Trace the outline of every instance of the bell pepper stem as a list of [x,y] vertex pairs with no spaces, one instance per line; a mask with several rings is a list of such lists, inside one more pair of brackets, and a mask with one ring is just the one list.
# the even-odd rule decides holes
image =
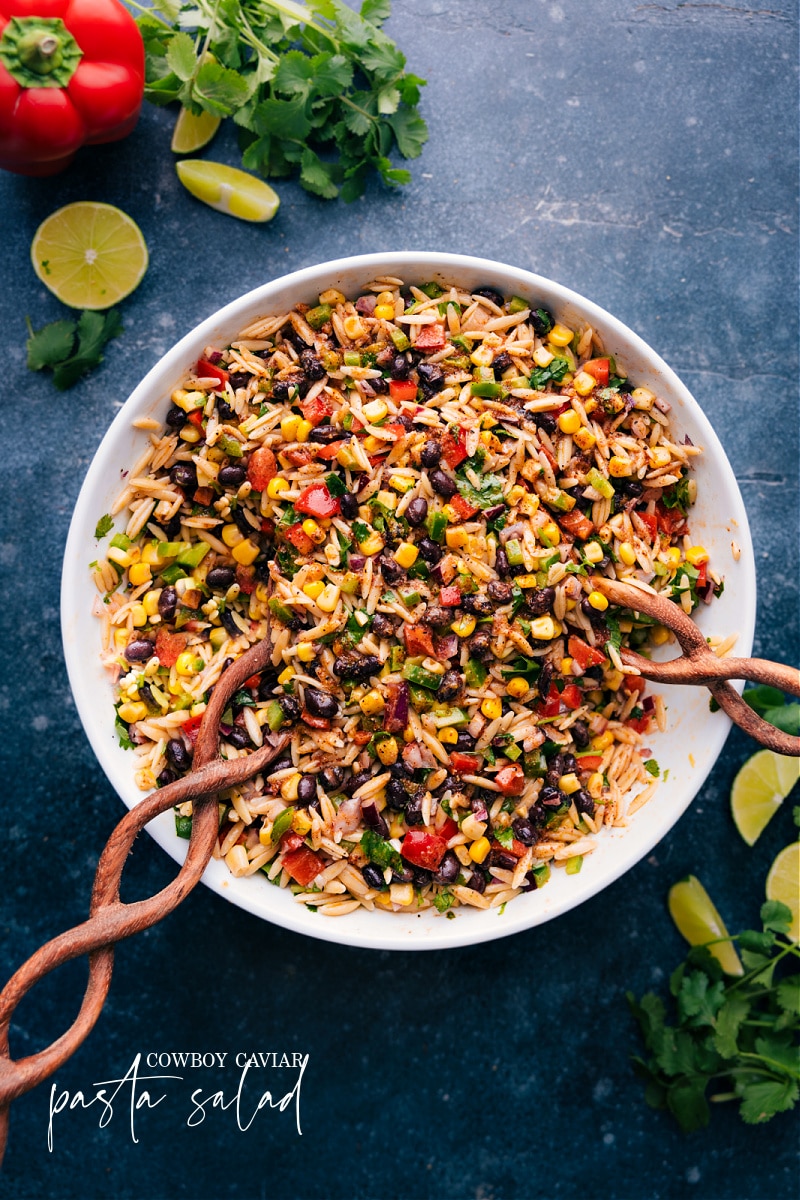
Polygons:
[[0,60],[17,83],[23,87],[66,87],[84,55],[77,42],[60,18],[43,18],[35,17],[10,18],[0,39]]

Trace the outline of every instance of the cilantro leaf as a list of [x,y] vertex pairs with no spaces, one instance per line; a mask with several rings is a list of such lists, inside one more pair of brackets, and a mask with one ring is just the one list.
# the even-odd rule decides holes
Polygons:
[[481,481],[479,487],[474,487],[465,476],[459,476],[456,480],[456,485],[461,496],[476,508],[487,509],[503,503],[503,482],[499,476],[491,475],[481,476]]
[[769,723],[785,732],[797,736],[800,732],[800,705],[796,701],[786,702],[784,694],[778,689],[763,685],[745,689],[743,697],[750,706]]
[[175,34],[170,40],[166,52],[166,61],[171,71],[181,80],[185,82],[191,78],[197,64],[197,58],[193,40],[188,33],[182,31]]
[[109,533],[113,526],[113,518],[108,514],[104,514],[97,523],[94,536],[98,540],[103,538]]
[[510,827],[505,828],[494,828],[493,833],[494,839],[498,841],[500,845],[507,849],[511,849],[514,840],[513,831]]
[[46,325],[34,334],[29,322],[30,337],[27,342],[27,365],[30,370],[37,371],[48,367],[52,367],[70,356],[73,348],[76,328],[75,322],[68,320],[60,320]]
[[799,1093],[798,1082],[787,1079],[755,1081],[742,1084],[740,1093],[742,1100],[739,1111],[742,1118],[747,1124],[758,1124],[766,1122],[777,1113],[793,1108]]
[[383,868],[388,867],[401,874],[404,868],[401,856],[390,843],[372,830],[366,829],[361,837],[360,846],[370,861]]
[[662,492],[662,501],[665,507],[669,509],[674,509],[676,508],[685,514],[690,506],[691,502],[689,495],[689,481],[688,476],[684,474],[676,483]]
[[120,747],[126,750],[132,749],[134,745],[129,736],[128,726],[117,716],[114,727]]
[[53,381],[59,390],[65,390],[72,386],[85,374],[103,361],[102,349],[108,341],[120,334],[123,330],[117,311],[112,309],[104,313],[93,311],[83,311],[77,321],[60,321],[44,327],[35,334],[31,329],[31,336],[28,341],[28,367],[33,370],[48,368],[53,371]]

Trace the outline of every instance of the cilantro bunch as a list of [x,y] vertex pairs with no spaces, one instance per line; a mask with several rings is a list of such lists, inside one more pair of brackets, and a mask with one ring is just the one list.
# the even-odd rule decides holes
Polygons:
[[83,310],[76,321],[65,319],[52,322],[35,332],[28,318],[27,365],[31,371],[52,370],[54,385],[61,391],[73,386],[83,375],[92,370],[103,361],[102,351],[107,342],[121,334],[123,329],[118,313],[114,308],[104,313],[88,310]]
[[800,1027],[800,972],[785,974],[786,963],[796,965],[800,948],[786,936],[793,916],[787,906],[770,900],[761,907],[762,931],[748,930],[735,937],[746,974],[737,978],[727,977],[706,946],[692,947],[685,962],[673,973],[669,985],[678,1021],[670,1025],[663,1000],[651,992],[637,1002],[631,992],[627,998],[642,1034],[649,1057],[633,1059],[638,1074],[647,1081],[645,1099],[653,1108],[668,1109],[687,1133],[709,1124],[709,1101],[737,1101],[741,1118],[748,1124],[762,1123],[794,1106],[800,1094],[800,1053],[797,1046]]
[[406,159],[418,157],[427,138],[427,126],[416,110],[424,80],[405,71],[406,57],[379,27],[390,13],[390,0],[364,0],[358,14],[339,0],[312,0],[307,6],[290,0],[196,0],[182,5],[173,0],[157,0],[152,10],[143,10],[137,22],[146,48],[146,97],[157,105],[177,101],[197,114],[203,110],[222,118],[231,117],[239,127],[244,167],[271,178],[299,174],[301,186],[320,197],[353,200],[362,194],[368,174],[375,170],[390,187],[410,182],[409,171],[394,167],[389,156],[395,148]]

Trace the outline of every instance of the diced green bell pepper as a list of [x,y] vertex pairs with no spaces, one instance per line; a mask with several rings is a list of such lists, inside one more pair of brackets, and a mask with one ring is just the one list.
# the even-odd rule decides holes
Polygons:
[[285,716],[283,710],[277,701],[271,701],[267,707],[266,711],[267,715],[266,719],[270,730],[273,732],[280,730],[284,722]]
[[448,520],[446,514],[441,510],[437,510],[428,514],[426,521],[426,527],[430,538],[435,541],[440,543],[444,541],[446,531],[448,524]]
[[398,352],[402,353],[409,349],[411,343],[405,333],[397,329],[391,331],[391,338]]
[[433,672],[428,671],[421,667],[406,663],[403,667],[402,674],[404,679],[418,686],[435,692],[439,689],[442,676]]
[[472,396],[481,398],[496,399],[503,395],[503,389],[502,385],[496,382],[484,381],[473,381],[470,387],[470,391]]
[[284,623],[290,623],[294,618],[294,611],[276,597],[271,597],[268,602],[268,606],[273,615],[280,621]]
[[197,567],[209,551],[210,547],[206,542],[198,542],[187,549],[181,552],[176,561],[178,565],[193,569]]
[[313,329],[318,330],[327,322],[330,321],[332,314],[331,306],[327,304],[321,304],[309,310],[305,315],[305,319]]
[[505,544],[505,551],[508,563],[512,566],[517,566],[524,565],[524,558],[520,542],[516,539],[509,539]]
[[586,473],[586,483],[593,488],[605,499],[611,499],[615,494],[615,490],[611,482],[602,475],[595,467]]
[[465,672],[466,685],[471,688],[478,688],[482,687],[486,680],[488,673],[487,669],[482,662],[476,659],[469,658],[466,665]]

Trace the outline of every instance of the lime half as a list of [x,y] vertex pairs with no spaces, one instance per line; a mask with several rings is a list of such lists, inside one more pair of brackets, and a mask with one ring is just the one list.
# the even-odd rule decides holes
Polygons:
[[143,235],[133,220],[118,208],[102,203],[84,201],[71,204],[51,214],[37,229],[31,248],[32,264],[39,279],[66,305],[76,308],[99,310],[110,308],[128,295],[138,286],[148,266],[148,251]]
[[177,154],[189,154],[198,151],[210,142],[221,124],[221,118],[204,111],[198,117],[186,108],[182,108],[176,121],[171,143],[171,150]]
[[695,876],[690,876],[671,887],[668,897],[669,912],[679,931],[690,945],[695,946],[715,942],[707,948],[717,960],[727,975],[743,975],[743,968],[732,940],[718,941],[714,939],[729,939],[728,931],[704,887]]
[[753,845],[800,777],[800,759],[779,755],[771,750],[763,749],[747,760],[735,778],[731,794],[731,808],[733,819],[739,832],[748,845]]
[[767,899],[781,902],[789,908],[792,913],[792,923],[788,936],[795,941],[800,941],[800,842],[794,842],[782,850],[775,859],[767,877],[766,886]]
[[241,170],[223,164],[196,159],[187,159],[175,164],[179,179],[191,194],[218,211],[251,222],[266,222],[273,218],[279,207],[280,200],[276,192],[265,182]]

